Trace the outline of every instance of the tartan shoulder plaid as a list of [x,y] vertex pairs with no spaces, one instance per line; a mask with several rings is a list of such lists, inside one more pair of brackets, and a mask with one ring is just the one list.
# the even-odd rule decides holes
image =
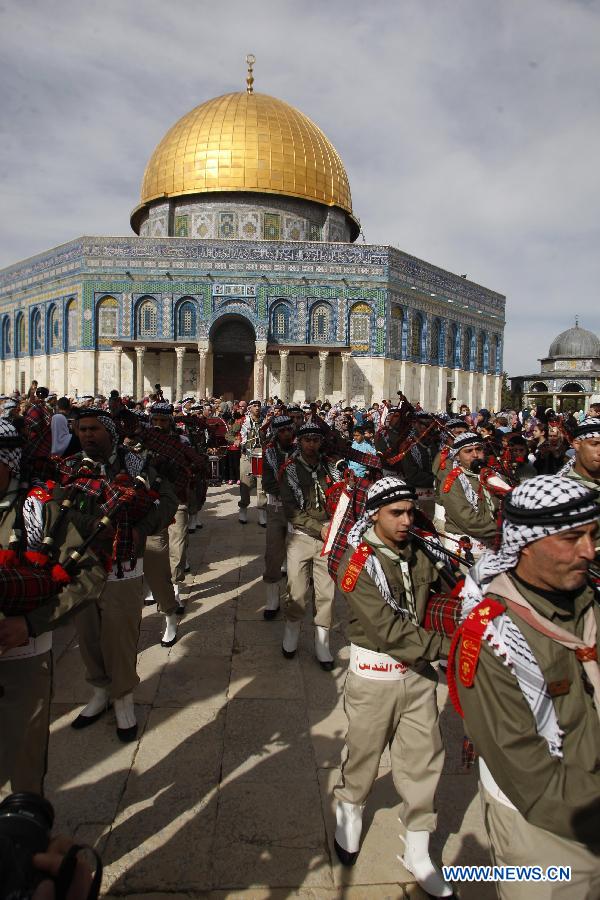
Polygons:
[[0,566],[0,612],[7,616],[23,615],[54,599],[59,593],[63,586],[53,580],[50,569],[25,564],[21,562],[16,566]]
[[334,539],[332,547],[327,559],[328,570],[331,577],[336,580],[339,565],[348,545],[347,539],[352,526],[363,516],[366,506],[367,492],[371,483],[368,478],[357,478],[351,494],[351,498],[338,531]]

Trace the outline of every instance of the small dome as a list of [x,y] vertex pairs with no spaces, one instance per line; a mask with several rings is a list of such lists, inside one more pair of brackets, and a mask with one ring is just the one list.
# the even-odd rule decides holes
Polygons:
[[581,358],[596,358],[600,357],[600,339],[592,332],[577,325],[560,334],[555,338],[550,347],[548,357]]

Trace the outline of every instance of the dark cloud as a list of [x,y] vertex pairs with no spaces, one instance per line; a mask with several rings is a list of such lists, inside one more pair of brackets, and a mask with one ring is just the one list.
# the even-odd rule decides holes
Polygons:
[[530,371],[556,334],[571,324],[577,312],[583,325],[599,331],[597,286],[600,280],[598,196],[600,146],[598,76],[599,4],[561,0],[456,0],[451,4],[414,0],[362,3],[351,0],[249,3],[233,0],[219,5],[193,0],[123,2],[119,0],[6,0],[0,7],[0,189],[2,196],[0,264],[5,265],[84,233],[127,234],[145,165],[155,145],[179,117],[205,99],[244,87],[246,52],[256,53],[256,89],[279,97],[301,109],[320,125],[341,153],[350,177],[354,204],[368,242],[391,244],[508,295],[506,362],[510,372]]

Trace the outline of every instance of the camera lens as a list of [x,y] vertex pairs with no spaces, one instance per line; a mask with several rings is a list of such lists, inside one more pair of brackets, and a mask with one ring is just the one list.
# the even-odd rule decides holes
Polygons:
[[52,806],[47,800],[36,794],[28,792],[21,792],[10,795],[0,805],[0,835],[9,838],[13,843],[25,848],[31,853],[44,852],[48,846],[50,834],[54,820],[54,811]]

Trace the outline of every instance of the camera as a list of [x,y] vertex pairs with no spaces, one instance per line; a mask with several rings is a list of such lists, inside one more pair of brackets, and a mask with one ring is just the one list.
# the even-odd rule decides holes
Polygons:
[[34,867],[32,860],[33,855],[47,850],[54,819],[54,810],[49,802],[37,794],[26,792],[12,794],[0,803],[0,900],[28,900],[39,883],[48,877]]

